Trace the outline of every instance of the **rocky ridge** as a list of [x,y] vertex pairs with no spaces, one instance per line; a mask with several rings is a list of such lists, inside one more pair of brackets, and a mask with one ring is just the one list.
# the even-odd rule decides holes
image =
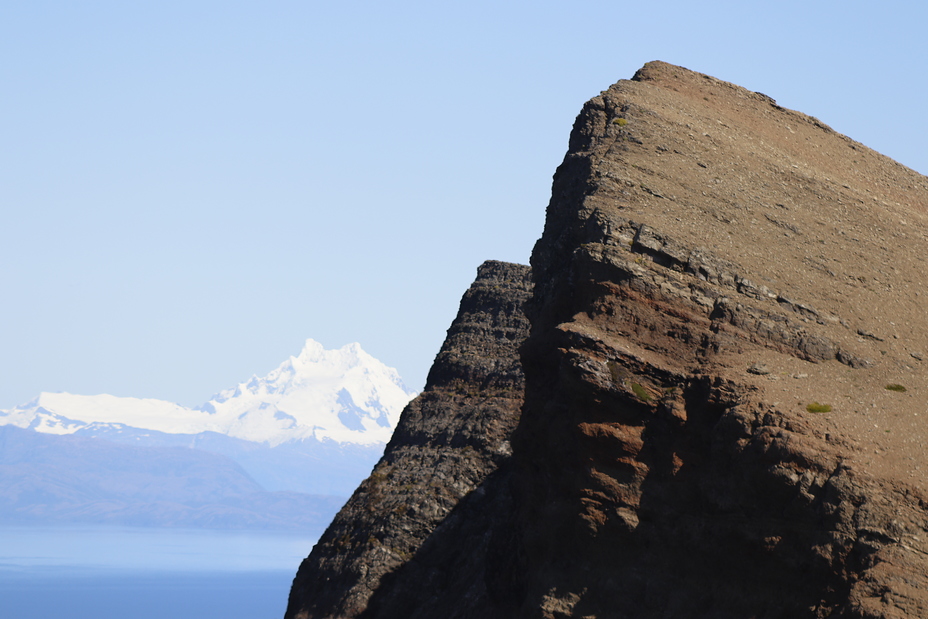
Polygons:
[[[443,472],[474,490],[418,529],[419,549],[396,557],[365,602],[311,606],[320,595],[297,585],[318,569],[305,562],[291,595],[291,617],[835,617],[865,619],[928,616],[928,510],[926,492],[925,356],[928,334],[922,297],[928,281],[921,250],[928,239],[928,179],[835,132],[817,119],[780,107],[770,97],[682,68],[655,61],[586,103],[575,123],[565,160],[555,175],[544,231],[532,255],[533,296],[525,309],[532,328],[520,351],[526,384],[521,416],[511,438],[512,454],[491,471],[464,463]],[[340,589],[345,551],[329,546],[327,596]],[[458,409],[437,407],[423,421],[438,428],[456,417]],[[441,586],[413,586],[403,575],[441,574]],[[383,491],[399,497],[393,480],[413,469],[393,469]],[[465,532],[455,514],[470,514],[473,531]],[[443,438],[448,443],[468,441],[466,430]],[[482,503],[480,512],[466,511],[474,500]],[[369,520],[353,521],[370,534]]]
[[518,419],[525,384],[517,349],[529,333],[523,306],[531,291],[528,267],[492,261],[481,264],[476,280],[462,298],[460,309],[431,368],[424,391],[407,406],[381,460],[340,512],[299,570],[292,588],[287,618],[358,616],[362,611],[391,613],[406,617],[447,615],[440,604],[448,597],[481,585],[480,552],[470,554],[471,570],[455,569],[467,561],[448,563],[447,551],[453,547],[470,551],[489,545],[485,518],[491,514],[489,501],[499,501],[500,489],[488,491],[485,482],[511,457],[509,439]]

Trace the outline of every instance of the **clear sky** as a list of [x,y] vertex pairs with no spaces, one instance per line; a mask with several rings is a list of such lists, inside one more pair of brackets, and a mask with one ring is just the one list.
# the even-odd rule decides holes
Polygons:
[[332,348],[356,341],[419,389],[476,268],[486,258],[526,263],[542,227],[553,172],[563,156],[573,120],[585,101],[651,60],[669,61],[770,95],[924,174],[928,172],[926,89],[928,4],[909,1],[652,2],[360,1],[57,1],[3,2],[0,19],[0,408],[10,408],[46,391],[161,398],[192,406],[295,355],[309,336]]

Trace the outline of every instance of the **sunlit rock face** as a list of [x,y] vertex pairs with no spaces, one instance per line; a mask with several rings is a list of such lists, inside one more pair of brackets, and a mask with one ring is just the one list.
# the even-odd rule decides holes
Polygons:
[[[342,513],[296,577],[287,617],[607,617],[611,618],[798,617],[928,617],[926,480],[925,364],[928,336],[922,295],[928,284],[922,256],[928,233],[928,179],[837,133],[816,119],[782,108],[768,96],[657,61],[587,102],[574,124],[566,158],[555,174],[545,230],[532,255],[533,293],[524,307],[530,325],[519,348],[525,385],[521,411],[497,418],[518,421],[509,437],[512,451],[483,470],[473,464],[488,455],[473,444],[472,429],[490,422],[462,422],[462,412],[485,401],[487,394],[464,380],[455,403],[408,416],[448,431],[398,431],[391,448],[408,444],[430,449],[427,469],[441,472],[436,486],[411,483],[423,470],[417,463],[385,459],[355,495],[355,513]],[[480,368],[491,368],[499,349],[477,347]],[[408,527],[416,531],[411,545],[393,544]],[[449,497],[441,510],[431,497]],[[415,528],[402,519],[418,514]],[[461,458],[469,444],[477,456]]]

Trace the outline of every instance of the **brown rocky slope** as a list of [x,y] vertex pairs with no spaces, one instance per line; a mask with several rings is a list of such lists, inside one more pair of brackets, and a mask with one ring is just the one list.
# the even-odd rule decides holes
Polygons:
[[[460,502],[481,501],[468,535],[440,536],[447,519],[420,533],[421,547],[398,562],[393,578],[384,578],[366,606],[338,606],[294,616],[385,617],[833,617],[855,618],[928,617],[928,513],[925,471],[928,323],[922,298],[928,288],[924,251],[928,233],[928,179],[835,132],[816,119],[779,107],[771,98],[685,69],[655,61],[587,103],[576,120],[565,161],[556,172],[544,232],[532,255],[534,294],[526,309],[532,330],[521,350],[526,389],[521,419],[512,436],[513,455],[481,483],[471,467],[455,470],[478,489]],[[404,574],[422,574],[425,565],[445,583],[470,583],[470,587],[415,587]],[[290,601],[313,598],[295,585]],[[436,408],[431,424],[455,412]],[[483,530],[482,545],[472,545],[474,530]]]
[[[529,333],[523,307],[531,291],[530,272],[527,266],[489,261],[480,266],[476,280],[462,298],[460,308],[429,374],[424,391],[406,407],[383,458],[346,504],[300,568],[291,591],[287,617],[355,617],[364,610],[387,606],[398,616],[453,616],[428,602],[463,595],[472,588],[485,598],[480,562],[489,542],[486,518],[500,502],[508,504],[508,493],[500,489],[493,474],[511,456],[510,437],[519,417],[525,383],[517,350]],[[414,599],[420,614],[405,609],[409,599]],[[456,579],[451,571],[464,575]]]

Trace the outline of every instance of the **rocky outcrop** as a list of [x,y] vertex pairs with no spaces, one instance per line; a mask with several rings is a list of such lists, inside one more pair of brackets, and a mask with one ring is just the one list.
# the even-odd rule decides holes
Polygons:
[[[555,175],[544,231],[532,255],[533,295],[526,308],[532,331],[520,350],[526,385],[522,415],[511,437],[512,453],[467,497],[417,535],[425,540],[410,560],[380,581],[363,616],[691,618],[892,618],[928,616],[928,485],[920,471],[928,466],[924,355],[928,342],[923,299],[928,279],[922,256],[928,233],[928,179],[835,132],[818,120],[780,107],[772,98],[684,69],[656,61],[586,103],[573,128],[567,156]],[[335,611],[333,616],[354,616],[358,606]],[[469,478],[466,466],[446,473]],[[435,414],[456,418],[451,408]],[[471,498],[481,509],[467,511]]]
[[[521,616],[698,617],[912,617],[928,615],[924,490],[891,462],[874,462],[872,451],[905,446],[905,430],[924,432],[880,396],[899,375],[914,386],[924,377],[908,350],[925,344],[924,314],[912,312],[919,291],[904,286],[924,279],[905,254],[925,231],[926,179],[833,132],[817,120],[778,107],[770,98],[667,64],[653,63],[588,103],[575,124],[569,153],[556,176],[545,232],[532,255],[537,287],[530,314],[533,330],[524,354],[527,388],[523,419],[515,437],[522,588]],[[892,323],[908,325],[906,341],[883,347],[860,335],[872,324],[885,331]],[[894,292],[865,290],[859,286],[877,277]],[[861,427],[896,423],[878,438]],[[910,238],[908,250],[887,241],[888,233]],[[888,316],[875,309],[881,306],[914,304]],[[905,230],[887,231],[890,218],[904,221]]]
[[523,306],[531,291],[529,267],[490,260],[479,267],[476,281],[462,297],[460,309],[431,368],[424,391],[407,406],[381,461],[350,499],[299,569],[291,593],[286,617],[352,617],[385,613],[406,617],[454,616],[428,604],[445,596],[458,597],[484,588],[480,564],[489,539],[486,517],[492,514],[489,502],[508,501],[508,492],[498,483],[497,470],[511,458],[510,437],[519,417],[525,383],[517,350],[529,332]]

